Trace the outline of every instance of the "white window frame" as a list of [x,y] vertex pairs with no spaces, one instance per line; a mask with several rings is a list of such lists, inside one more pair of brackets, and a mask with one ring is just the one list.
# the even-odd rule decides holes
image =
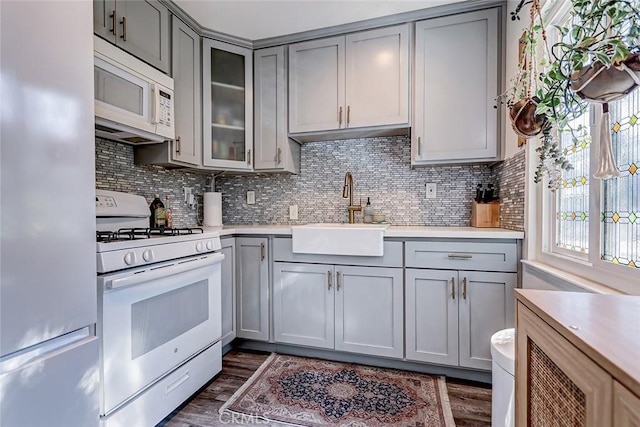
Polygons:
[[[533,181],[538,158],[535,148],[540,144],[538,139],[531,139],[526,150],[527,161],[525,190],[528,194],[527,199],[528,206],[525,220],[527,233],[526,251],[528,260],[539,262],[571,274],[624,293],[640,295],[640,269],[615,264],[600,259],[602,230],[600,218],[602,199],[601,201],[602,182],[592,176],[597,167],[597,159],[599,155],[599,138],[601,111],[601,105],[592,104],[590,116],[592,141],[590,150],[589,193],[589,250],[587,254],[556,247],[555,242],[556,237],[555,200],[556,195],[547,188],[547,181],[535,185]],[[565,16],[570,6],[566,2],[561,5],[555,4],[547,16],[551,16],[548,22],[557,23],[560,16]]]

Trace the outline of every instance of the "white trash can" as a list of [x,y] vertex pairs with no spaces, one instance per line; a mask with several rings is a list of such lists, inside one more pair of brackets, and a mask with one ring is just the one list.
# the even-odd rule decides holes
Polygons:
[[515,331],[514,327],[496,332],[491,338],[492,372],[492,427],[514,427],[515,423],[515,392],[514,387]]

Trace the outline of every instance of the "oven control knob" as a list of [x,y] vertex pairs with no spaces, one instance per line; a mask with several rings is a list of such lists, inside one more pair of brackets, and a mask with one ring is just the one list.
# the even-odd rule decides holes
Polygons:
[[201,242],[197,242],[196,245],[196,251],[198,252],[202,252],[204,248],[203,247],[203,243]]
[[144,260],[144,261],[149,262],[153,260],[153,254],[152,250],[148,249],[143,252],[142,256]]
[[207,240],[206,245],[207,250],[213,250],[213,243],[212,241],[208,241]]
[[136,257],[134,252],[127,252],[124,257],[124,260],[125,264],[130,265],[134,264],[136,261]]

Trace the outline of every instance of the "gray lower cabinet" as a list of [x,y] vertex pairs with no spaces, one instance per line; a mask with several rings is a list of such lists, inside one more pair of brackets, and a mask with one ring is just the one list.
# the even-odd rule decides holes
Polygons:
[[168,74],[170,70],[170,50],[171,36],[168,9],[157,0],[94,0],[94,33],[125,50],[142,60]]
[[363,354],[399,358],[403,357],[403,274],[401,268],[360,267],[317,264],[274,262],[274,337],[277,342],[310,346]]
[[236,337],[265,341],[269,340],[269,297],[268,238],[237,237],[235,242],[236,246],[236,305],[237,309],[236,320]]
[[406,272],[406,359],[471,368],[491,370],[490,336],[497,331],[514,325],[514,300],[513,291],[517,283],[517,273],[420,269],[408,268]]
[[222,345],[228,345],[236,336],[236,293],[235,278],[236,274],[235,269],[235,238],[226,238],[221,240],[222,248],[221,252],[225,257],[221,266],[221,277],[222,309],[221,313],[222,317]]

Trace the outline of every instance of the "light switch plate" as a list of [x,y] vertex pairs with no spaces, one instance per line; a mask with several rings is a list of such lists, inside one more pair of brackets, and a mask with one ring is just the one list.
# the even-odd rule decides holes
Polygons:
[[426,199],[435,199],[436,197],[436,183],[426,183]]
[[248,205],[252,205],[255,204],[255,191],[247,191],[247,203]]
[[289,219],[293,220],[297,220],[298,218],[298,205],[292,205],[290,206],[289,207]]

